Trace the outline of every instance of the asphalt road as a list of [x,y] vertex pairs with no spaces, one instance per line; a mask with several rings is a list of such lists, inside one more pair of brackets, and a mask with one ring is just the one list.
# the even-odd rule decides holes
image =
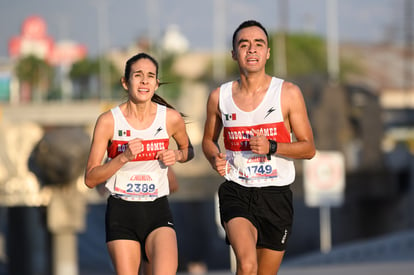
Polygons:
[[[334,265],[302,267],[294,268],[296,267],[287,267],[280,270],[278,275],[327,275],[347,275],[351,274],[356,275],[413,275],[414,269],[414,261],[408,262],[402,262],[371,263],[358,264]],[[180,272],[176,275],[229,275],[234,274],[229,271],[213,271],[215,272],[199,273],[186,273]],[[114,273],[103,274],[102,272],[84,272],[80,272],[80,275],[114,275]]]
[[390,274],[399,275],[410,275],[414,274],[414,261],[410,262],[396,262],[380,263],[358,264],[336,265],[313,267],[287,268],[280,270],[279,275],[297,275],[301,274],[312,275],[347,275],[351,274],[356,275],[392,275]]

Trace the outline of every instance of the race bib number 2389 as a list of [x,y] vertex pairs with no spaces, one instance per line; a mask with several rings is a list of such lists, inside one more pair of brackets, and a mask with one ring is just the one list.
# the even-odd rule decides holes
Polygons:
[[157,181],[156,174],[154,173],[144,173],[137,174],[129,172],[118,172],[115,183],[115,191],[120,194],[131,196],[142,197],[158,197],[158,189],[156,185]]

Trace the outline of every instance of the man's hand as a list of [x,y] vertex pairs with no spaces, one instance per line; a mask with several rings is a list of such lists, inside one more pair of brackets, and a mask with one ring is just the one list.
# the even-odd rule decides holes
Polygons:
[[266,155],[269,151],[269,142],[267,138],[262,134],[259,131],[253,130],[252,131],[254,135],[254,136],[251,137],[249,141],[251,151],[256,154]]

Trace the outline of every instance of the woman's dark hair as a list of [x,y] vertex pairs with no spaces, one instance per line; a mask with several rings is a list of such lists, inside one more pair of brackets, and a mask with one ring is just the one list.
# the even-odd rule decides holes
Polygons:
[[[127,61],[125,67],[124,75],[125,79],[129,79],[131,71],[131,68],[134,63],[141,59],[148,59],[155,65],[156,69],[156,77],[158,80],[158,70],[159,66],[157,61],[153,57],[148,54],[144,53],[140,53],[133,56],[129,59]],[[175,108],[160,96],[158,94],[154,93],[153,97],[150,99],[154,102],[168,107],[172,109],[176,109]],[[159,82],[159,86],[163,85]]]
[[156,69],[156,78],[158,78],[158,70],[159,66],[157,61],[151,56],[145,53],[140,53],[133,56],[129,59],[127,61],[125,67],[124,75],[125,79],[129,79],[131,71],[131,68],[134,63],[141,59],[148,59],[155,65]]
[[[130,76],[131,70],[132,65],[136,62],[141,59],[147,59],[149,60],[155,65],[156,69],[156,77],[158,80],[158,72],[159,66],[157,61],[153,57],[146,53],[138,53],[127,60],[125,67],[124,76],[124,78],[128,80]],[[164,99],[160,96],[158,94],[154,93],[153,98],[152,96],[151,101],[175,110],[175,108]],[[166,83],[159,83],[159,87],[160,86]],[[180,113],[184,118],[185,116],[184,114],[180,112]]]
[[269,39],[267,31],[263,25],[259,22],[254,20],[249,20],[242,22],[234,32],[233,34],[232,41],[233,50],[237,49],[236,48],[235,46],[237,33],[241,30],[245,28],[251,27],[255,26],[260,28],[261,29],[262,29],[265,34],[267,39],[267,43],[269,44]]

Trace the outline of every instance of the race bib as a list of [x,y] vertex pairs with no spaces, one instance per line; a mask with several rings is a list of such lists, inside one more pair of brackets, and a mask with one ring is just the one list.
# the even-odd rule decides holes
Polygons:
[[237,177],[244,180],[256,180],[266,178],[272,178],[277,177],[276,161],[275,158],[267,159],[266,155],[259,155],[245,152],[244,154],[235,154],[234,159],[229,161],[230,169],[225,169],[231,173],[232,173],[232,177]]
[[118,172],[116,176],[115,181],[114,191],[118,194],[137,198],[138,199],[154,199],[158,197],[158,188],[157,184],[158,182],[158,178],[156,173],[147,172],[141,173],[143,172],[138,173],[133,171],[129,172]]

